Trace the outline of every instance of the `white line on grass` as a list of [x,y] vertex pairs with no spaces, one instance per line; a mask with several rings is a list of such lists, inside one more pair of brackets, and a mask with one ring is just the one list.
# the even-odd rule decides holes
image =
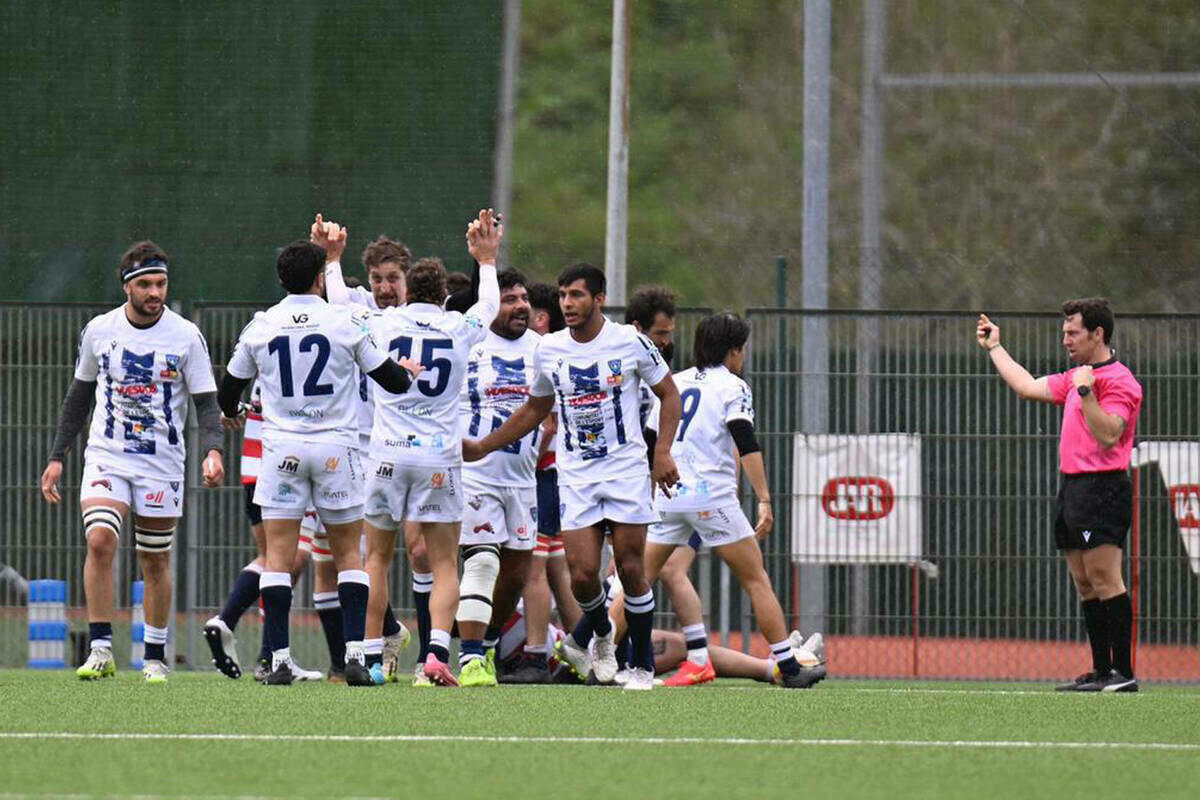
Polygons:
[[684,737],[628,737],[512,736],[412,734],[408,735],[294,734],[154,733],[15,732],[0,732],[0,740],[117,740],[293,742],[472,743],[658,745],[802,746],[1007,749],[1102,749],[1200,752],[1200,744],[1151,742],[1076,742],[1064,741],[849,739],[840,738],[818,739]]

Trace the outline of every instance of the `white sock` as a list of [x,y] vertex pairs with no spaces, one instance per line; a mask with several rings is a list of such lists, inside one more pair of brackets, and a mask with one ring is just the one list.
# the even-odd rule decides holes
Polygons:
[[687,660],[701,666],[707,665],[709,656],[707,646],[706,629],[703,623],[683,627],[683,634],[688,647],[687,654]]

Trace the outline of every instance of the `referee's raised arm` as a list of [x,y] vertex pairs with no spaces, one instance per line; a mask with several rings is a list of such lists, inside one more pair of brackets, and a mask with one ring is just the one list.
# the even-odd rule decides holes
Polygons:
[[998,326],[985,315],[981,313],[977,323],[976,338],[979,345],[988,352],[990,359],[1003,379],[1021,398],[1049,403],[1055,402],[1049,387],[1047,377],[1035,378],[1007,352],[1000,342],[1000,331]]

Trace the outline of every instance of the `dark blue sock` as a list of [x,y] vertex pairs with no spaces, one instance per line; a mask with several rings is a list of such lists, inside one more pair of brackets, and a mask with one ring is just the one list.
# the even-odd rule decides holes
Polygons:
[[261,643],[258,660],[270,660],[272,651],[268,627],[264,622],[262,629]]
[[345,639],[342,615],[340,607],[318,609],[319,617],[330,655],[331,669],[338,671],[344,669],[345,659]]
[[233,588],[219,616],[231,630],[235,629],[241,617],[257,599],[259,595],[259,588],[260,572],[248,569],[243,569],[235,580]]
[[575,642],[582,647],[586,647],[589,643],[593,635],[593,627],[592,622],[587,614],[583,614],[580,618],[578,623],[572,631],[571,635]]
[[102,641],[106,640],[110,649],[112,640],[112,622],[89,622],[88,626],[89,632],[89,642]]
[[429,653],[434,655],[439,660],[444,663],[449,663],[449,650],[445,646],[430,643],[428,646]]
[[414,602],[416,610],[416,618],[419,647],[418,659],[423,664],[430,651],[429,646],[429,638],[431,626],[431,617],[429,608],[430,592],[414,592]]
[[144,651],[143,660],[156,660],[165,663],[166,659],[165,652],[165,644],[159,643],[144,643]]
[[654,661],[652,643],[652,633],[653,611],[639,613],[630,611],[627,606],[626,613],[631,646],[630,665],[654,672]]
[[292,600],[292,586],[269,586],[262,589],[261,593],[265,615],[264,635],[268,637],[272,651],[290,647],[289,628],[289,617]]
[[338,594],[342,612],[345,641],[362,641],[365,636],[365,616],[369,592],[368,584],[352,581],[338,582]]
[[386,608],[383,623],[382,632],[384,637],[390,637],[400,632],[401,626],[394,613],[393,609],[389,603]]
[[617,643],[615,655],[619,669],[624,669],[629,666],[632,656],[631,641],[628,630]]

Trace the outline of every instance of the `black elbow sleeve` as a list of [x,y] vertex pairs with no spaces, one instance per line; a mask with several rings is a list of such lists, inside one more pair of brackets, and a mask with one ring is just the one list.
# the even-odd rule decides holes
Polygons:
[[368,374],[374,381],[386,391],[393,394],[403,394],[410,388],[412,381],[410,373],[396,362],[389,359]]
[[240,400],[245,389],[250,383],[249,379],[238,378],[226,372],[217,392],[217,403],[222,413],[228,418],[238,417]]
[[756,437],[753,425],[750,421],[742,419],[736,419],[726,423],[740,455],[744,457],[752,453],[761,452],[761,448]]

